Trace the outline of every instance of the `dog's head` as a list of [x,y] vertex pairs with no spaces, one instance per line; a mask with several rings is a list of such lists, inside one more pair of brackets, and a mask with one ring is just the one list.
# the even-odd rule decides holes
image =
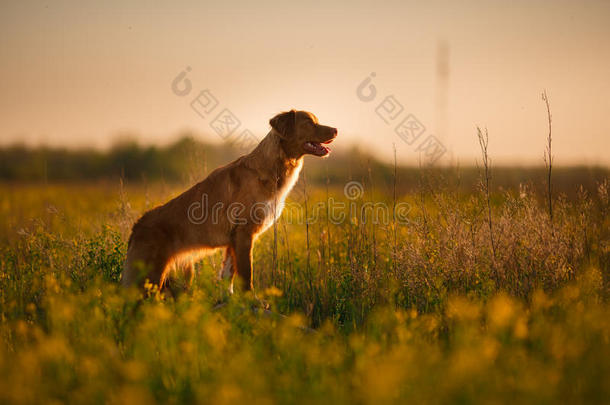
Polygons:
[[287,154],[292,157],[300,157],[307,154],[323,157],[329,155],[330,149],[324,145],[332,142],[337,135],[337,129],[332,127],[319,124],[318,120],[311,112],[291,110],[277,115],[270,120],[271,127],[282,140],[282,146]]

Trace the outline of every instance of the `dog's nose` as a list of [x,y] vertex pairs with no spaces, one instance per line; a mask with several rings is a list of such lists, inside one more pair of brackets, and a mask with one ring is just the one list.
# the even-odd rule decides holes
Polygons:
[[330,131],[334,136],[336,136],[338,132],[337,129],[338,128],[331,128]]

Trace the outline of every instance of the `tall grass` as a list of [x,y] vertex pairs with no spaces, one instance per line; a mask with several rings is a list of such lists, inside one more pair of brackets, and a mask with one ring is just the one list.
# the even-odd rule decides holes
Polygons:
[[[34,186],[5,185],[0,197],[2,247],[0,253],[0,403],[72,402],[77,403],[135,403],[336,402],[340,403],[421,402],[462,403],[479,402],[605,402],[610,394],[610,306],[607,302],[610,285],[610,248],[608,180],[600,182],[595,190],[582,190],[575,199],[555,194],[552,223],[543,197],[532,185],[497,191],[465,193],[458,175],[444,177],[432,170],[422,170],[418,187],[407,193],[377,183],[373,176],[362,176],[365,193],[353,200],[343,198],[343,187],[296,186],[291,198],[312,213],[318,203],[323,205],[315,222],[283,216],[274,230],[263,235],[255,246],[255,286],[261,298],[270,303],[273,313],[252,309],[256,301],[250,294],[227,297],[226,285],[214,277],[220,254],[202,260],[192,290],[175,298],[154,294],[142,297],[117,287],[126,247],[125,229],[147,206],[162,202],[179,191],[162,185]],[[329,195],[356,208],[340,223],[331,222],[328,205]],[[360,215],[363,205],[382,201],[390,208],[388,222],[375,223],[370,211]],[[398,202],[411,204],[406,222],[393,220]],[[308,332],[299,327],[306,324],[316,332]]]

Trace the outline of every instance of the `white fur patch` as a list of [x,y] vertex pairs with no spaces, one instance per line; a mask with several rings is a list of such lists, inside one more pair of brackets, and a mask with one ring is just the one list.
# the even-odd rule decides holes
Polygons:
[[297,181],[303,164],[302,159],[296,167],[295,167],[290,175],[286,180],[282,188],[278,190],[276,198],[266,202],[266,207],[268,214],[264,221],[263,226],[259,234],[263,233],[266,230],[280,217],[285,205],[285,200]]
[[[228,255],[223,263],[223,267],[220,270],[218,275],[219,279],[230,279],[232,276],[232,272],[233,268],[232,263],[232,257],[230,254],[229,257]],[[233,295],[233,283],[231,280],[231,283],[229,287],[229,293]]]
[[232,274],[232,256],[229,255],[226,259],[223,264],[223,266],[219,272],[219,278],[222,279],[227,279],[231,278]]

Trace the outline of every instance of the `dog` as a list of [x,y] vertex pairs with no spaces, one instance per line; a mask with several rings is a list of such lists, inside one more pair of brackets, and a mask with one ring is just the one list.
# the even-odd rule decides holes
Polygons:
[[286,198],[298,179],[305,155],[326,157],[330,151],[327,145],[337,137],[337,128],[321,125],[313,113],[293,110],[275,115],[270,121],[271,130],[252,152],[214,171],[202,181],[172,200],[147,212],[134,224],[128,243],[127,255],[121,281],[124,286],[143,286],[147,280],[160,288],[167,286],[170,269],[181,262],[190,284],[194,275],[193,262],[183,258],[205,255],[219,248],[226,248],[220,276],[230,278],[230,292],[232,293],[236,273],[241,280],[244,290],[253,290],[252,271],[252,251],[254,242],[280,215]]

